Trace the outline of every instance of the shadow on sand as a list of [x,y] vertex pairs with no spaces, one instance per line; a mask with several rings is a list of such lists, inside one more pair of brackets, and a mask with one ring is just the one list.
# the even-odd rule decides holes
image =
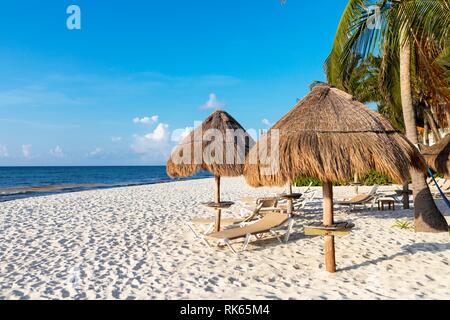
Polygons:
[[381,263],[385,261],[394,259],[401,256],[412,255],[421,252],[441,252],[445,251],[450,250],[450,243],[418,243],[416,244],[406,245],[402,247],[402,251],[389,256],[384,256],[374,259],[366,261],[362,263],[342,268],[339,269],[339,271],[347,271],[352,270],[371,265]]

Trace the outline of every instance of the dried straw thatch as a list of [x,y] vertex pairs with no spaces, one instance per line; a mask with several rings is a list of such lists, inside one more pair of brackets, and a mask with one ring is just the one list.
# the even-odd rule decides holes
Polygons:
[[450,174],[450,134],[431,147],[427,146],[421,145],[421,151],[429,167],[435,171],[442,174],[449,178]]
[[[218,110],[212,114],[198,127],[194,130],[176,147],[167,163],[167,172],[169,176],[176,177],[184,177],[193,175],[202,170],[211,172],[216,176],[238,176],[243,174],[245,158],[251,148],[255,143],[240,124],[231,116],[226,111]],[[214,132],[220,132],[223,138],[223,143],[216,143]]]
[[[395,181],[402,182],[408,180],[410,167],[423,171],[425,170],[423,159],[418,150],[384,118],[379,114],[357,101],[350,95],[342,91],[327,85],[320,85],[315,88],[269,130],[252,149],[247,160],[244,173],[248,183],[253,186],[281,186],[293,181],[300,176],[314,177],[326,182],[339,182],[348,180],[353,178],[355,174],[361,176],[373,169],[389,176]],[[270,151],[270,138],[276,134],[278,128],[279,138],[279,154],[278,171],[269,175],[262,173],[265,167],[262,155],[273,155]],[[274,166],[274,161],[266,161],[267,166]]]

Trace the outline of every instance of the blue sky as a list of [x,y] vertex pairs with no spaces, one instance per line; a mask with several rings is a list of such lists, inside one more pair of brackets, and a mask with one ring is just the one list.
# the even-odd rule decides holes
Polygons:
[[[308,84],[315,80],[324,80],[323,63],[330,49],[338,22],[346,4],[344,0],[311,1],[289,0],[282,7],[277,0],[176,0],[168,1],[46,0],[4,0],[0,16],[0,165],[144,165],[163,164],[174,143],[171,138],[207,117],[216,107],[221,107],[232,114],[245,128],[263,129],[278,119],[308,92]],[[75,4],[81,8],[81,30],[67,30],[67,6]]]

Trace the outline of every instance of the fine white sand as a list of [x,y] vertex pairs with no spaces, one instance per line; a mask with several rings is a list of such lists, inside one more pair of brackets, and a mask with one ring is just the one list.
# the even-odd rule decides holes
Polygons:
[[[450,238],[448,234],[420,234],[392,227],[397,219],[412,221],[412,211],[363,211],[348,213],[338,210],[336,214],[338,220],[351,220],[357,225],[349,237],[336,238],[338,272],[332,275],[324,271],[321,237],[310,237],[303,234],[303,224],[322,220],[320,188],[316,202],[297,218],[292,238],[288,244],[280,244],[275,238],[253,242],[248,251],[235,256],[225,248],[212,250],[196,239],[184,225],[191,217],[213,215],[199,206],[201,202],[213,200],[213,179],[200,180],[82,192],[18,200],[0,204],[0,298],[5,299],[257,299],[450,299]],[[282,190],[274,188],[253,189],[247,186],[242,178],[224,178],[222,188],[223,200],[237,200],[250,195],[273,195]],[[335,198],[353,196],[353,187],[336,187]],[[439,203],[448,220],[450,211]]]

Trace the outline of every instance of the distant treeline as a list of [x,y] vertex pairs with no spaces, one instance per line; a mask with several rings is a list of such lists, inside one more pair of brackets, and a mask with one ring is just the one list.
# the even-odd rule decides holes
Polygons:
[[[362,185],[371,186],[376,184],[379,185],[389,185],[394,183],[390,178],[386,176],[375,171],[372,171],[367,174],[359,178],[358,182],[364,184]],[[311,185],[309,184],[312,183],[312,186],[320,186],[322,185],[321,181],[314,178],[308,177],[300,177],[295,181],[294,185],[298,187]],[[353,178],[352,180],[340,182],[338,183],[334,183],[335,186],[341,186],[348,185],[353,183]]]

